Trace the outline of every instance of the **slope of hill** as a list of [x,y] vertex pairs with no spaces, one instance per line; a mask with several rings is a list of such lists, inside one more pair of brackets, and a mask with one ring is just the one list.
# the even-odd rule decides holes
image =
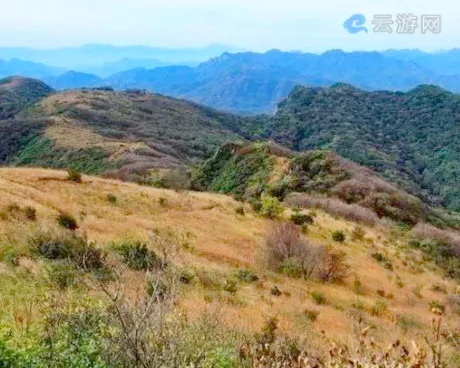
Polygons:
[[28,106],[51,94],[54,91],[49,86],[37,80],[30,79],[19,77],[11,77],[0,80],[0,120],[13,118],[15,115]]
[[267,195],[294,205],[329,205],[328,201],[332,199],[338,213],[347,211],[351,217],[371,224],[376,222],[378,218],[386,218],[412,226],[420,222],[428,221],[441,226],[460,226],[460,216],[456,221],[440,211],[429,207],[419,199],[378,176],[375,172],[344,159],[329,151],[309,151],[298,153],[271,143],[240,144],[228,143],[219,149],[215,155],[204,163],[196,174],[194,185],[197,189],[210,190],[232,195],[256,204]]
[[296,88],[286,100],[280,104],[276,116],[271,120],[261,117],[251,130],[264,139],[272,139],[296,150],[306,150],[320,148],[330,149],[342,156],[384,174],[392,182],[433,203],[441,202],[451,209],[460,210],[459,176],[460,168],[460,97],[434,86],[421,86],[407,93],[377,92],[366,92],[345,84],[338,84],[330,88]]
[[[272,229],[278,228],[277,222],[262,218],[232,199],[218,194],[167,191],[86,176],[81,183],[70,182],[64,172],[34,169],[0,169],[0,326],[0,348],[2,363],[29,367],[82,365],[102,367],[135,366],[140,362],[150,362],[144,366],[185,367],[254,367],[264,360],[295,368],[300,355],[325,367],[334,359],[342,367],[353,367],[355,360],[369,366],[373,359],[403,362],[416,361],[419,367],[429,368],[434,354],[427,345],[436,342],[442,349],[441,359],[448,367],[458,365],[459,300],[456,291],[458,283],[448,278],[424,255],[409,245],[411,235],[392,228],[361,225],[358,233],[355,223],[332,217],[317,209],[306,234],[298,235],[301,242],[341,256],[349,272],[330,271],[339,278],[325,278],[319,283],[313,273],[302,278],[294,272],[293,263],[277,269],[269,260]],[[77,245],[90,240],[84,262],[73,253],[62,256],[67,241]],[[58,218],[64,214],[75,218],[78,230],[58,230]],[[147,254],[156,254],[156,261],[168,256],[166,266],[145,271]],[[433,338],[431,326],[441,318],[442,339]],[[346,236],[344,242],[333,241],[333,233],[339,230]],[[146,251],[123,253],[123,249],[136,249],[144,243]],[[390,351],[385,349],[397,339]],[[409,346],[406,352],[399,344]]]
[[[186,164],[191,165],[210,155],[221,143],[241,137],[237,134],[243,119],[229,114],[222,113],[188,102],[151,94],[135,91],[121,93],[105,90],[77,90],[57,93],[43,99],[27,110],[14,122],[2,122],[1,141],[6,142],[3,147],[3,162],[20,165],[33,165],[64,168],[69,166],[87,173],[107,173],[108,171],[119,170],[115,175],[127,178],[130,174],[141,173],[153,167],[172,167]],[[7,152],[9,146],[16,148],[11,152]]]

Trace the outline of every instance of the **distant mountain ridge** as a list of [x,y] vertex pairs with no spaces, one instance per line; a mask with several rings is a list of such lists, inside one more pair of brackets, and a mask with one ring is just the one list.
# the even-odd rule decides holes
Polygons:
[[65,69],[60,68],[46,65],[41,63],[35,63],[14,58],[8,61],[0,60],[0,78],[8,77],[13,75],[17,75],[23,77],[34,78],[38,78],[40,79],[49,77],[54,75],[58,75],[64,73]]
[[[76,88],[108,86],[117,90],[140,89],[186,99],[222,110],[246,114],[271,113],[296,85],[311,86],[330,86],[338,82],[348,83],[368,91],[375,90],[407,91],[421,84],[436,85],[455,93],[460,92],[460,50],[429,54],[416,50],[390,50],[383,52],[344,52],[340,50],[331,50],[319,55],[318,54],[272,50],[265,53],[245,52],[234,53],[224,52],[225,46],[179,50],[136,46],[120,47],[97,45],[88,45],[80,48],[67,48],[54,50],[0,49],[0,58],[14,54],[22,57],[29,56],[36,61],[47,60],[74,66],[71,71],[30,62],[14,61],[0,63],[0,77],[2,73],[2,65],[18,64],[19,68],[4,67],[4,76],[15,74],[39,78],[59,90]],[[199,60],[204,62],[196,66]]]
[[173,64],[187,62],[189,63],[194,62],[198,63],[204,61],[228,51],[233,52],[239,52],[241,49],[229,46],[219,45],[212,45],[204,47],[190,48],[173,48],[142,46],[138,45],[120,46],[96,44],[89,44],[76,47],[64,47],[51,49],[47,49],[20,47],[0,47],[0,59],[7,59],[16,58],[44,64],[55,65],[68,70],[72,69],[81,71],[85,71],[83,67],[91,67],[99,66],[106,63],[117,62],[126,58],[133,59],[153,59],[158,60],[164,63]]

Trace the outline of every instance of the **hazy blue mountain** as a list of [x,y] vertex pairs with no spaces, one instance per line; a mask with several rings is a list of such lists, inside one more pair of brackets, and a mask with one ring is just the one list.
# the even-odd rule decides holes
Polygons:
[[382,53],[385,55],[394,58],[407,61],[411,61],[416,63],[437,73],[448,75],[460,74],[460,49],[453,49],[451,50],[433,53],[427,53],[417,49],[411,50],[389,50]]
[[96,86],[100,84],[102,80],[101,78],[95,75],[76,72],[74,71],[70,71],[60,75],[52,77],[45,78],[42,80],[55,89],[61,90]]
[[0,60],[0,78],[2,78],[14,75],[18,75],[23,77],[40,78],[44,78],[50,76],[57,75],[64,72],[66,70],[59,68],[50,66],[39,63],[30,62],[17,59],[12,59],[8,61]]
[[151,69],[170,65],[170,63],[166,63],[158,60],[152,59],[138,59],[124,58],[117,61],[109,62],[102,64],[98,66],[86,67],[80,67],[76,69],[79,71],[104,77],[108,77],[123,71],[139,68]]
[[460,75],[446,76],[437,73],[412,61],[402,60],[386,56],[377,52],[359,52],[347,53],[340,50],[332,50],[321,55],[273,50],[263,54],[249,52],[233,54],[227,53],[201,64],[197,68],[183,67],[167,67],[152,69],[137,69],[119,73],[105,80],[104,84],[109,85],[117,89],[136,88],[151,90],[156,92],[184,98],[224,110],[247,113],[272,112],[278,103],[290,92],[295,85],[318,86],[325,86],[340,82],[349,83],[366,90],[383,90],[406,91],[421,84],[429,84],[438,85],[455,92],[460,91]]
[[78,47],[66,47],[51,49],[18,48],[4,47],[0,47],[0,58],[7,59],[14,58],[18,58],[30,61],[54,65],[68,69],[83,71],[82,66],[86,68],[97,67],[105,63],[116,62],[125,58],[136,59],[154,59],[166,63],[172,64],[198,62],[204,61],[228,51],[233,52],[242,51],[229,46],[215,45],[199,48],[186,48],[178,49],[141,46],[117,46],[107,45],[91,44]]

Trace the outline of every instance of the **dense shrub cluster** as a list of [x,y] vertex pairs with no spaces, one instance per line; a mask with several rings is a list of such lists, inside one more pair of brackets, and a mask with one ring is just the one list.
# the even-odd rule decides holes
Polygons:
[[29,240],[29,244],[33,250],[43,257],[52,260],[67,260],[77,267],[84,270],[92,270],[104,267],[105,255],[94,243],[89,242],[86,238],[82,237],[70,232],[60,231],[40,231],[30,236]]
[[157,255],[152,251],[150,251],[145,243],[137,242],[132,243],[127,243],[117,244],[113,247],[122,255],[124,263],[134,270],[149,270],[160,267],[162,264]]

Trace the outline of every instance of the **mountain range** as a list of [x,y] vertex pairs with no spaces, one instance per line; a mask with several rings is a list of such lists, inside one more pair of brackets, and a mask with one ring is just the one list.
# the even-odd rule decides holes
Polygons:
[[[366,90],[382,90],[407,91],[421,84],[433,84],[454,92],[460,92],[460,74],[447,75],[432,70],[413,61],[388,56],[375,52],[358,52],[348,53],[338,50],[327,52],[321,55],[300,53],[290,53],[273,50],[263,54],[251,53],[224,54],[194,67],[186,66],[168,66],[151,69],[137,68],[117,73],[107,78],[99,79],[92,77],[94,83],[82,83],[77,77],[66,83],[66,75],[56,79],[48,78],[43,79],[57,89],[65,88],[107,86],[118,90],[131,89],[143,89],[190,100],[222,110],[250,114],[274,111],[278,103],[287,96],[296,85],[313,86],[329,86],[337,82],[349,83]],[[81,81],[89,78],[85,75],[81,75]]]
[[[15,75],[38,78],[58,90],[81,88],[110,87],[117,90],[140,89],[189,100],[221,110],[246,114],[272,113],[280,102],[289,94],[296,85],[313,86],[330,86],[338,82],[348,83],[368,91],[378,90],[407,91],[421,84],[437,85],[452,92],[460,92],[460,52],[456,50],[437,53],[425,53],[418,50],[390,50],[383,52],[344,52],[340,50],[331,50],[320,55],[307,53],[272,50],[262,54],[253,52],[223,53],[206,61],[208,57],[217,55],[224,47],[212,47],[196,50],[173,50],[143,47],[119,47],[91,45],[85,47],[50,50],[0,49],[0,58],[13,55],[31,58],[34,62],[16,59],[0,62],[0,77]],[[52,64],[52,59],[59,60],[60,67],[51,67],[36,61],[48,61]],[[65,63],[73,67],[70,71],[62,68]]]

